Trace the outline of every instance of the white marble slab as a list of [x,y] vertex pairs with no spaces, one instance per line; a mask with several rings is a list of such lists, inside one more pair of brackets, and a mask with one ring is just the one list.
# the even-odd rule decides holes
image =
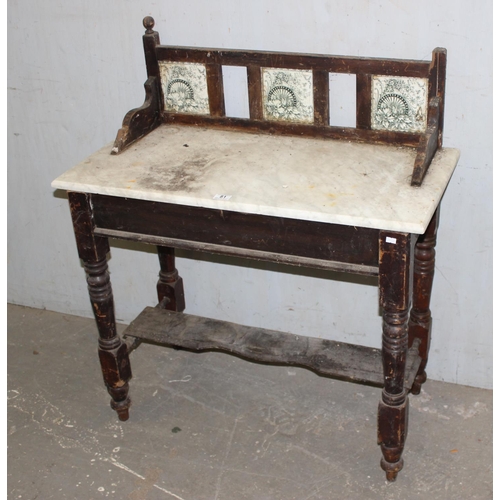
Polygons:
[[459,158],[459,150],[446,148],[438,152],[432,163],[421,187],[412,187],[410,183],[415,155],[415,149],[332,140],[274,136],[183,126],[162,125],[119,155],[111,155],[111,143],[53,181],[52,187],[60,189],[242,212],[415,233],[420,234],[424,232],[445,190]]

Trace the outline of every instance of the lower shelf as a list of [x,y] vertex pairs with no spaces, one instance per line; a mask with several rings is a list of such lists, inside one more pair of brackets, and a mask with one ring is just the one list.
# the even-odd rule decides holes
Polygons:
[[[319,374],[370,385],[383,387],[382,350],[329,340],[308,337],[253,327],[181,313],[173,312],[158,308],[147,307],[140,314],[127,328],[123,334],[125,339],[133,338],[160,344],[197,351],[218,350],[238,355],[245,358],[262,362],[306,367]],[[405,378],[405,388],[410,390],[421,361],[418,352],[418,342],[408,350]]]

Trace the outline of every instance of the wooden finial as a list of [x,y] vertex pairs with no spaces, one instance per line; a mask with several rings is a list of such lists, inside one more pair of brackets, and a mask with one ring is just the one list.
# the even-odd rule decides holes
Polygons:
[[149,34],[153,33],[153,28],[155,24],[154,18],[150,16],[146,16],[143,20],[143,25],[145,29],[146,27],[146,33]]

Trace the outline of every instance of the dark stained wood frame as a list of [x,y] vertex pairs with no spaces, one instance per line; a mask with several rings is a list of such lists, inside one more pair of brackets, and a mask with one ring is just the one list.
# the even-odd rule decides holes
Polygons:
[[373,229],[243,213],[132,199],[93,194],[92,199],[94,213],[95,233],[103,236],[150,242],[161,245],[228,255],[250,257],[256,259],[334,270],[354,272],[358,274],[378,275],[378,230]]
[[[431,314],[429,307],[434,268],[437,227],[437,211],[424,235],[411,234],[276,217],[263,216],[94,194],[69,192],[69,200],[78,250],[87,274],[89,293],[99,332],[99,355],[105,384],[112,397],[111,405],[122,420],[127,420],[129,407],[128,382],[132,376],[128,353],[144,341],[196,350],[217,349],[260,361],[307,367],[320,374],[383,387],[378,413],[378,438],[383,454],[381,463],[388,480],[394,480],[403,466],[402,454],[407,430],[408,407],[407,400],[410,391],[417,395],[426,379],[425,369],[430,345]],[[179,248],[351,273],[378,276],[380,303],[383,321],[382,349],[375,349],[332,341],[314,339],[215,321],[181,314],[185,307],[183,284],[175,265],[175,248]],[[146,308],[127,329],[123,337],[117,336],[111,287],[107,268],[108,237],[157,245],[160,265],[157,308]]]
[[[146,90],[146,103],[140,108],[132,110],[125,116],[122,127],[118,133],[112,152],[118,154],[162,123],[203,126],[217,128],[246,130],[253,132],[302,136],[406,146],[418,148],[411,185],[420,186],[436,150],[442,146],[446,60],[446,49],[434,48],[432,61],[424,61],[273,52],[167,46],[161,45],[158,33],[153,30],[154,20],[148,16],[142,21],[146,30],[143,40],[148,78]],[[425,133],[417,133],[376,130],[371,129],[371,80],[374,75],[400,76],[426,78],[428,82],[428,119]],[[265,67],[310,70],[313,74],[314,121],[310,124],[263,120],[261,69]],[[200,63],[205,65],[207,73],[207,85],[210,111],[208,115],[186,114],[165,112],[159,73],[159,61]],[[329,73],[356,74],[356,127],[329,126]],[[249,119],[227,117],[225,111],[222,65],[246,67],[247,72],[249,104]]]
[[[99,356],[105,385],[112,398],[111,405],[122,421],[129,418],[128,383],[132,376],[129,355],[143,340],[195,350],[217,349],[260,361],[305,366],[321,374],[383,387],[378,410],[378,439],[383,455],[381,464],[388,480],[393,481],[403,466],[403,454],[408,420],[408,392],[418,394],[425,379],[432,321],[429,306],[433,279],[439,207],[423,235],[232,212],[86,193],[68,192],[78,252],[86,271],[89,294],[99,333]],[[420,186],[432,159],[442,142],[446,57],[445,49],[435,49],[431,62],[301,54],[291,54],[161,46],[152,17],[146,17],[143,22],[146,32],[143,37],[147,72],[145,104],[127,113],[111,153],[118,154],[162,123],[198,125],[273,133],[413,146],[417,153],[411,185]],[[180,248],[351,273],[378,276],[380,306],[382,313],[382,346],[377,349],[253,328],[183,314],[185,306],[183,282],[175,266],[175,248]],[[111,285],[107,266],[108,238],[128,239],[158,246],[160,270],[157,284],[158,306],[146,308],[127,329],[123,337],[117,334]],[[427,78],[429,83],[428,123],[424,134],[414,134],[371,130],[371,91],[373,75],[391,75]],[[313,70],[314,119],[312,124],[280,123],[263,120],[261,67]],[[161,60],[198,62],[206,65],[210,115],[205,116],[165,113],[161,96],[159,64]],[[331,72],[356,74],[357,103],[356,128],[329,126],[329,76]],[[247,70],[249,102],[249,120],[225,117],[222,65],[246,66]]]

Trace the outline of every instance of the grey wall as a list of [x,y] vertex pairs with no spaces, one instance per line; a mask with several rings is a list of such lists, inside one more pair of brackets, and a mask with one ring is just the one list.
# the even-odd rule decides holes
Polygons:
[[[13,0],[8,5],[8,302],[91,317],[83,270],[77,257],[66,197],[49,186],[55,177],[113,139],[126,112],[144,101],[143,84],[146,78],[142,48],[142,17],[152,14],[163,43],[169,44],[419,59],[430,59],[433,47],[448,48],[448,69],[444,145],[461,149],[461,159],[443,201],[432,306],[434,321],[433,341],[428,371],[430,378],[487,388],[492,387],[492,3],[488,1],[469,2],[452,0],[411,2],[400,0],[359,1],[295,0],[216,1],[76,0],[72,2]],[[177,264],[185,283],[187,312],[308,335],[379,346],[381,321],[378,311],[376,281],[183,252]],[[147,305],[154,305],[158,264],[152,248],[113,242],[110,265],[118,319],[127,323]],[[337,108],[340,120],[353,122],[353,94],[349,105]],[[228,106],[238,114],[242,103],[237,91]]]

